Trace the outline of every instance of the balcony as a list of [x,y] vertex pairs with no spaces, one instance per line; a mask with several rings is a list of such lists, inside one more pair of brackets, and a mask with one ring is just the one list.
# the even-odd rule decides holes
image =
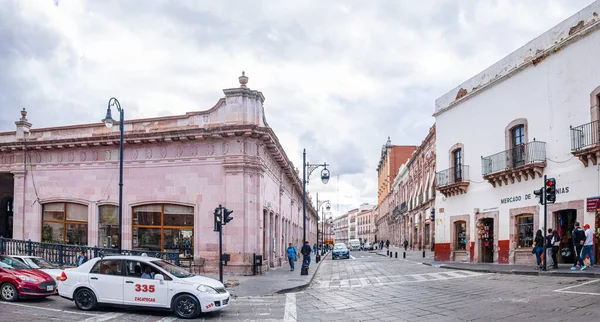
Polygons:
[[436,190],[440,191],[445,197],[453,196],[461,194],[466,193],[470,183],[469,178],[469,165],[461,165],[458,167],[453,167],[436,173]]
[[546,157],[545,142],[537,141],[533,141],[528,143],[520,145],[505,151],[486,157],[482,157],[482,172],[483,178],[489,182],[493,187],[511,184],[516,181],[520,183],[523,178],[526,182],[529,178],[535,179],[536,174],[542,178],[544,168],[546,167]]
[[600,155],[600,141],[599,143],[600,135],[599,121],[592,122],[575,127],[571,127],[571,152],[576,158],[577,156],[586,168],[590,162],[595,166],[597,163],[598,156]]

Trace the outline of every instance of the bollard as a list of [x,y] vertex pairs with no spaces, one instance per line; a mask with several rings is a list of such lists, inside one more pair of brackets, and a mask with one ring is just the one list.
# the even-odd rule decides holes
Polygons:
[[425,251],[423,251],[423,258],[425,258]]
[[395,252],[395,258],[398,258],[398,252]]
[[387,250],[387,254],[389,257],[389,250]]
[[406,251],[404,251],[403,253],[403,257],[405,260],[406,256]]

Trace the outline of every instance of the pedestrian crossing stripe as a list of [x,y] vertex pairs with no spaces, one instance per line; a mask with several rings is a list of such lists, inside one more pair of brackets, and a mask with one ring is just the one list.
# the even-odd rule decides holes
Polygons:
[[367,278],[368,277],[343,279],[321,280],[317,278],[312,287],[315,288],[351,288],[371,286],[381,286],[397,284],[412,283],[426,282],[446,280],[462,278],[475,277],[489,274],[485,273],[468,271],[450,271],[448,272],[442,272],[419,274],[385,276],[385,281],[381,278],[375,276]]

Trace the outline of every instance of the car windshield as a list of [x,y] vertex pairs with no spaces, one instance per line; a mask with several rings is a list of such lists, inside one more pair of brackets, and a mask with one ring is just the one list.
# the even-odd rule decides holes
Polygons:
[[163,260],[155,260],[157,261],[152,261],[151,263],[165,270],[169,273],[179,278],[186,278],[188,277],[195,276],[184,269],[178,266],[176,266],[170,263]]
[[31,262],[36,266],[33,267],[38,266],[35,268],[46,269],[56,269],[59,267],[55,265],[50,263],[44,259],[42,258],[29,258]]
[[0,264],[2,268],[9,269],[31,269],[30,267],[24,264],[17,260],[10,257],[9,257],[4,256],[0,257]]
[[336,245],[334,248],[334,250],[344,250],[348,248],[342,245]]

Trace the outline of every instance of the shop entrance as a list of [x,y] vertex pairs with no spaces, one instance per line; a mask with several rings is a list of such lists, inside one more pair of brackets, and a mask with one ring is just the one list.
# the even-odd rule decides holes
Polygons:
[[482,224],[481,247],[481,262],[486,263],[494,263],[494,222],[493,218],[485,218],[481,220]]
[[9,173],[0,173],[0,236],[7,238],[13,238],[13,200],[14,182],[13,175]]
[[574,249],[572,243],[572,237],[571,233],[574,228],[574,225],[577,220],[577,213],[575,209],[568,209],[560,211],[554,213],[555,219],[555,227],[561,239],[561,242],[559,247],[559,251],[557,255],[557,259],[559,263],[566,263],[573,264],[575,258]]

